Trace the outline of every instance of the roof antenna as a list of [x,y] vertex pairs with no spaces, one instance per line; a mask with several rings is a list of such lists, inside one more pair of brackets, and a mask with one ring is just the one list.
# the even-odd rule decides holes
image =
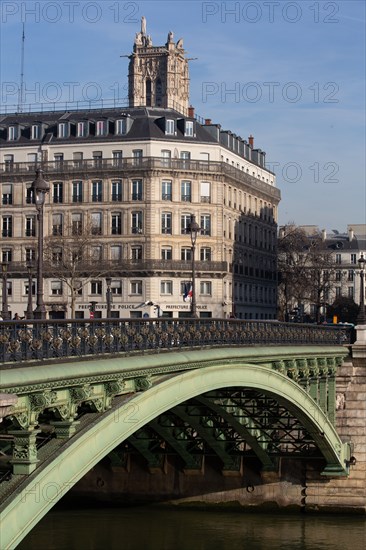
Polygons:
[[18,99],[18,111],[20,114],[23,110],[24,96],[24,54],[25,34],[24,30],[25,26],[23,22],[22,29],[22,35],[21,56],[21,66],[20,81],[20,85]]

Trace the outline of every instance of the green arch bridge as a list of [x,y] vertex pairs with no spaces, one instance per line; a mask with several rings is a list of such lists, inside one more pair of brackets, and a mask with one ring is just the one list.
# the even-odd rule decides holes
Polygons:
[[203,472],[205,457],[216,456],[223,475],[240,475],[243,462],[249,457],[255,457],[263,471],[277,472],[280,458],[291,457],[320,464],[323,476],[348,476],[350,461],[350,444],[341,441],[335,427],[337,369],[341,366],[350,342],[350,333],[345,329],[278,323],[211,319],[159,320],[36,321],[4,322],[0,323],[1,391],[0,408],[2,419],[0,427],[2,549],[14,548],[58,500],[94,466],[106,456],[113,462],[125,464],[131,453],[139,453],[150,472],[161,470],[168,454],[176,456],[182,472],[188,473]]

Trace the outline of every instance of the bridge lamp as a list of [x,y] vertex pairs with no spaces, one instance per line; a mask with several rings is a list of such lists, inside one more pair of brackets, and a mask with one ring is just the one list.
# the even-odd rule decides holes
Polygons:
[[111,284],[112,280],[111,277],[106,277],[106,281],[107,289],[106,293],[107,313],[107,319],[111,318],[111,304],[112,300],[111,289]]
[[196,221],[194,215],[191,215],[191,220],[186,230],[190,233],[191,238],[192,262],[192,290],[191,311],[191,315],[194,319],[197,317],[196,304],[195,280],[195,250],[197,237],[200,232],[200,227]]
[[358,261],[359,266],[360,282],[360,307],[359,312],[357,318],[357,323],[360,325],[366,325],[365,304],[365,268],[366,260],[362,253]]
[[32,296],[33,276],[33,265],[29,262],[26,267],[27,267],[28,279],[28,301],[26,313],[26,318],[29,319],[33,319],[33,313]]
[[8,268],[8,262],[4,261],[1,265],[2,271],[2,308],[1,315],[4,320],[9,320],[10,318],[10,313],[8,310],[8,290],[7,286]]
[[31,187],[38,215],[37,214],[38,224],[38,247],[37,270],[37,305],[34,311],[34,319],[46,319],[46,310],[43,297],[43,246],[44,212],[44,207],[46,195],[50,191],[50,186],[48,182],[44,180],[42,170],[38,169],[36,172],[36,178],[33,182]]

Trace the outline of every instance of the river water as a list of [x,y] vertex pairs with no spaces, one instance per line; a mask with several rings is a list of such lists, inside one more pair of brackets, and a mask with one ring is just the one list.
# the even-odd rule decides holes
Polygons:
[[112,508],[58,510],[51,510],[17,548],[21,550],[182,550],[366,550],[366,518],[358,516],[322,515],[257,513],[220,511],[182,510],[171,510],[146,507]]

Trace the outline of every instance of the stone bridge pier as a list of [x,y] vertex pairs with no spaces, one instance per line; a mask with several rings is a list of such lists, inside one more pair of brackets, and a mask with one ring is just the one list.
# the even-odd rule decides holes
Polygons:
[[307,510],[312,511],[322,510],[327,511],[356,511],[366,514],[366,325],[357,326],[357,340],[353,345],[349,356],[338,371],[337,375],[336,428],[342,440],[351,442],[351,455],[350,476],[346,479],[324,479],[315,471],[308,466],[306,474],[306,485],[304,492]]

